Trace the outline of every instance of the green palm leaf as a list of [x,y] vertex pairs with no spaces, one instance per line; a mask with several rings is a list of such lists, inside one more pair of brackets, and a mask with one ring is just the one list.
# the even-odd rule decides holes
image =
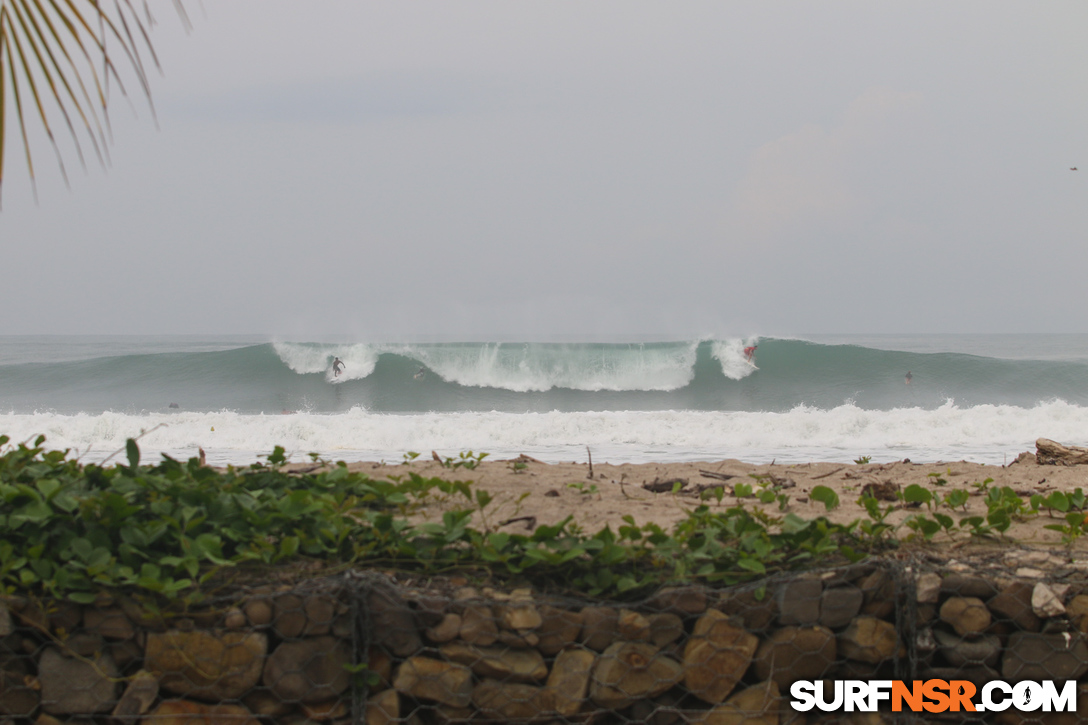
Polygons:
[[[81,138],[89,143],[100,164],[108,163],[109,104],[111,83],[123,96],[126,90],[115,59],[128,74],[130,70],[150,104],[150,89],[142,52],[149,55],[154,66],[159,66],[147,32],[154,23],[146,0],[137,8],[131,0],[35,0],[0,0],[0,186],[2,190],[9,123],[17,124],[22,141],[31,182],[35,187],[35,174],[28,132],[29,124],[38,123],[53,148],[66,184],[67,176],[52,122],[61,120],[73,142],[81,165],[86,166]],[[186,27],[189,23],[180,0],[173,1]]]

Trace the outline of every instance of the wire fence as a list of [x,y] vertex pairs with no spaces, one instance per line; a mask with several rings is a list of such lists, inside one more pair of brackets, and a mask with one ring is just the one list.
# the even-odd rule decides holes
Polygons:
[[790,687],[796,682],[850,680],[966,680],[980,688],[991,680],[1088,680],[1088,584],[1066,557],[1046,553],[1033,567],[1003,560],[969,564],[890,558],[782,575],[723,589],[694,586],[668,588],[638,602],[605,602],[525,588],[498,589],[447,577],[422,581],[359,570],[289,586],[247,588],[183,611],[161,610],[127,595],[104,596],[90,606],[9,596],[0,611],[0,719],[40,725],[73,722],[232,725],[331,723],[509,723],[792,724],[950,721],[1016,723],[1088,723],[1088,684],[1082,684],[1081,713],[801,713],[790,706]]

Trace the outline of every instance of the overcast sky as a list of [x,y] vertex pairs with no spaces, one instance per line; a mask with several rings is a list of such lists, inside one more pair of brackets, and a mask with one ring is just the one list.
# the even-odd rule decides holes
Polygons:
[[71,191],[65,189],[47,145],[35,145],[39,203],[34,203],[17,139],[10,136],[0,226],[4,269],[0,333],[259,333],[315,339],[334,332],[368,339],[440,334],[457,338],[581,336],[926,332],[1088,332],[1088,2],[659,2],[581,0],[534,2],[206,0],[187,4],[195,26],[188,36],[166,0],[159,0],[154,40],[164,71],[151,80],[159,127],[138,95],[113,105],[112,167],[82,172],[70,154]]

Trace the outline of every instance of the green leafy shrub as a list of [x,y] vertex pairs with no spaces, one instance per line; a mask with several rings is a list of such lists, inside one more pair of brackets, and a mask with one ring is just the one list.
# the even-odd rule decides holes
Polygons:
[[[158,465],[141,465],[136,442],[127,442],[127,465],[83,465],[63,453],[43,449],[44,437],[14,446],[0,438],[0,516],[0,585],[9,593],[18,590],[88,602],[102,589],[127,588],[172,598],[200,598],[202,587],[221,580],[212,578],[255,565],[280,565],[308,557],[330,566],[367,565],[433,572],[459,567],[484,568],[497,577],[516,577],[539,585],[574,588],[591,595],[617,596],[670,582],[693,581],[736,583],[835,554],[857,559],[874,540],[856,535],[856,524],[835,525],[822,518],[807,521],[789,513],[783,520],[739,505],[723,509],[698,505],[669,532],[654,523],[639,525],[628,516],[614,533],[609,526],[589,535],[569,518],[522,535],[503,532],[487,525],[491,495],[464,482],[422,477],[415,473],[382,481],[348,469],[343,462],[308,473],[289,473],[283,449],[278,446],[264,463],[221,471],[200,464],[195,458],[183,463],[165,456]],[[437,501],[445,505],[440,521],[417,521],[418,506]],[[484,456],[468,454],[464,468],[478,463]],[[595,484],[578,490],[595,494]]]

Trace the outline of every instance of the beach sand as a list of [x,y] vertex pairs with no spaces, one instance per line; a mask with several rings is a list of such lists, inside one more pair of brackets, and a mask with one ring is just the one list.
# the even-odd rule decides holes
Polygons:
[[[910,507],[895,499],[895,491],[917,483],[940,497],[956,489],[968,492],[967,505],[953,509],[944,504],[934,509],[951,517],[957,526],[951,535],[942,531],[931,539],[934,547],[957,549],[1014,544],[1065,550],[1060,532],[1045,529],[1046,524],[1065,524],[1064,514],[1043,510],[1014,521],[1003,538],[989,540],[971,536],[958,526],[962,517],[987,515],[983,482],[990,478],[989,488],[1010,487],[1027,505],[1033,494],[1047,495],[1055,491],[1071,492],[1079,486],[1088,491],[1088,466],[1038,465],[1034,452],[1023,454],[1005,467],[964,462],[845,464],[820,462],[786,465],[751,464],[736,460],[675,463],[620,464],[596,463],[591,467],[586,463],[544,463],[523,457],[524,467],[517,471],[514,460],[486,460],[473,470],[447,468],[432,460],[396,465],[360,462],[348,466],[376,478],[416,475],[474,482],[472,487],[488,491],[494,499],[485,511],[486,519],[474,518],[474,527],[524,534],[541,525],[553,525],[569,516],[589,534],[609,525],[614,531],[630,515],[638,525],[654,522],[668,529],[699,504],[721,509],[741,503],[779,517],[791,513],[807,520],[821,516],[842,524],[868,517],[858,500],[865,486],[888,497],[880,505],[897,507],[886,520],[896,525],[918,513],[932,515],[925,505]],[[743,483],[758,491],[761,480],[789,497],[784,511],[777,501],[763,505],[753,497],[737,498],[734,484]],[[464,505],[455,498],[426,505],[417,514],[427,520],[439,520],[443,511]],[[841,506],[831,511],[810,497],[814,487],[823,485],[837,492]],[[1069,549],[1076,559],[1088,549],[1085,535]],[[901,526],[896,537],[905,541],[912,530]],[[724,488],[720,504],[713,494],[715,486]],[[681,481],[681,491],[674,493],[668,481]],[[647,490],[656,483],[662,492]]]

